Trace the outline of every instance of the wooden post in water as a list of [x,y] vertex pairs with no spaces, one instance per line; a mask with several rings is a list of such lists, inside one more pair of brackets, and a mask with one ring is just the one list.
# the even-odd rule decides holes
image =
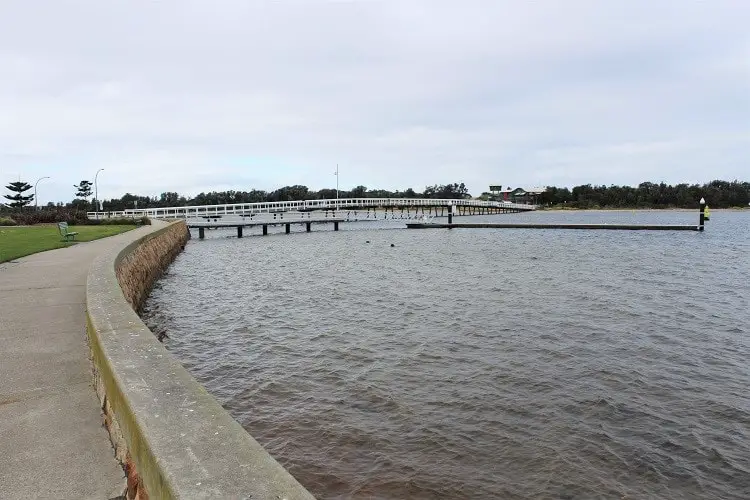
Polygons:
[[699,231],[704,231],[705,217],[705,211],[706,203],[704,198],[701,198],[700,202],[699,223]]
[[306,232],[311,232],[311,224],[312,223],[308,222],[306,224]]
[[286,234],[290,234],[290,232],[291,224],[287,223],[285,225],[285,230]]
[[453,222],[453,211],[454,205],[449,205],[448,208],[448,224],[452,224]]
[[205,230],[203,227],[199,227],[199,239],[204,239],[205,237]]
[[238,238],[242,238],[243,236],[243,227],[241,226],[237,226],[237,236]]
[[268,233],[268,227],[265,223],[262,227],[262,233],[263,235],[267,235]]
[[334,231],[338,231],[339,229],[339,223],[340,222],[336,221],[334,223]]

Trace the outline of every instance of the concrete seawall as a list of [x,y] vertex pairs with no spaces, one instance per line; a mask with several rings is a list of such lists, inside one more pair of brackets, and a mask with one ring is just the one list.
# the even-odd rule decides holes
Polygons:
[[88,333],[94,369],[95,384],[117,456],[127,469],[129,498],[195,498],[310,499],[314,498],[289,473],[268,454],[168,352],[143,323],[136,313],[154,283],[184,246],[189,236],[184,222],[175,222],[153,232],[126,246],[99,256],[92,264],[87,283]]

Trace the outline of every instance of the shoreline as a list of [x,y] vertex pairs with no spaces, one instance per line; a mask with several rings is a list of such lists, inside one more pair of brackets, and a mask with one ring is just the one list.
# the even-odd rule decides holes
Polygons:
[[[568,208],[538,208],[535,212],[635,212],[697,212],[698,208],[602,208],[590,209]],[[741,212],[746,211],[750,212],[750,209],[744,208],[711,208],[709,207],[712,212]]]

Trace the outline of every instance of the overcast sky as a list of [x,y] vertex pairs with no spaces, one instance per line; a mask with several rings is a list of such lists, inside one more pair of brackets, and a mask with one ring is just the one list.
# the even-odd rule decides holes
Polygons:
[[637,184],[642,181],[702,182],[717,178],[750,180],[750,1],[571,0],[559,1],[384,0],[380,1],[126,0],[0,0],[0,181],[48,179],[39,184],[39,202],[72,199],[74,182],[99,174],[99,198],[119,197],[126,192],[155,195],[170,189],[190,196],[208,190],[271,188],[302,183],[314,189],[336,186],[335,165],[339,163],[341,187],[423,188],[427,184],[464,181],[476,196],[491,183],[516,186],[596,184]]

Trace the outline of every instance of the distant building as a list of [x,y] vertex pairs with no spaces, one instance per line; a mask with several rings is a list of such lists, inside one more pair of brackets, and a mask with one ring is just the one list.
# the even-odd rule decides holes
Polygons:
[[547,190],[546,187],[518,188],[512,188],[508,187],[504,189],[502,185],[490,185],[491,199],[498,201],[505,201],[514,203],[529,204],[535,205],[539,203],[539,196]]

